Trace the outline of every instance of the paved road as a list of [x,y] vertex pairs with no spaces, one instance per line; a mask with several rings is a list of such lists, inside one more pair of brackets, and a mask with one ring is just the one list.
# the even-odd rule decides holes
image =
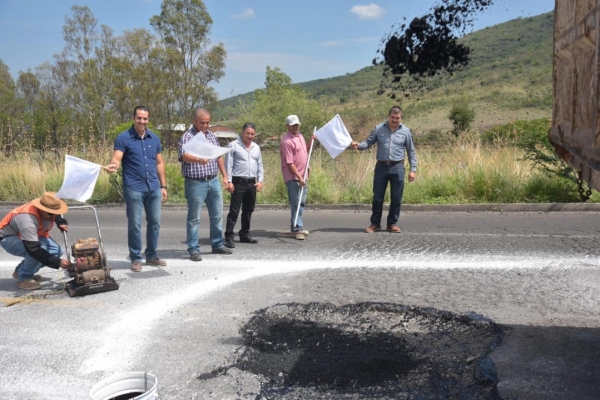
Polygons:
[[[259,241],[258,245],[239,244],[231,256],[210,255],[206,214],[201,231],[202,263],[189,262],[185,249],[185,211],[172,209],[163,211],[160,257],[169,261],[166,268],[145,267],[142,273],[131,273],[128,268],[124,209],[98,209],[104,243],[113,274],[122,287],[117,291],[71,299],[61,290],[64,281],[62,273],[45,267],[43,287],[32,299],[18,289],[11,275],[18,260],[0,250],[0,313],[2,332],[0,339],[0,399],[85,399],[94,383],[121,371],[150,371],[158,377],[160,399],[255,398],[261,387],[254,376],[232,368],[223,375],[210,376],[210,372],[229,363],[241,344],[239,330],[256,310],[284,302],[327,302],[340,305],[369,301],[388,302],[434,308],[460,313],[474,312],[498,322],[506,333],[502,344],[491,356],[498,372],[500,396],[507,399],[595,399],[600,391],[600,295],[600,228],[598,212],[404,212],[401,219],[402,234],[361,232],[369,223],[368,211],[307,210],[304,225],[312,234],[304,241],[278,237],[277,232],[288,225],[289,210],[258,210],[254,216],[254,235]],[[95,236],[94,219],[89,211],[74,210],[68,214],[70,238]],[[24,300],[11,306],[4,306],[15,299]],[[2,216],[10,209],[0,209]]]

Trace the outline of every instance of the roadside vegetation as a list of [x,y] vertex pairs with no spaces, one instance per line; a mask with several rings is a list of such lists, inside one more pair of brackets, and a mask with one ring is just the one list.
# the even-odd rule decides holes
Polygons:
[[[149,21],[154,32],[140,28],[115,37],[109,27],[101,26],[87,7],[74,6],[64,28],[65,52],[32,71],[21,72],[15,81],[0,59],[0,153],[3,159],[0,177],[0,201],[22,202],[60,188],[63,178],[65,153],[103,165],[111,159],[113,137],[130,126],[132,108],[140,103],[151,107],[152,128],[163,138],[170,203],[186,203],[176,148],[178,137],[170,127],[188,121],[192,109],[202,105],[212,110],[212,122],[240,128],[245,121],[256,122],[260,136],[281,137],[287,114],[299,114],[305,138],[309,139],[314,126],[321,126],[338,112],[355,141],[363,141],[375,125],[383,121],[393,102],[404,108],[404,123],[413,130],[419,161],[417,180],[406,186],[404,202],[415,204],[500,203],[526,202],[580,202],[573,172],[556,157],[547,139],[552,100],[552,13],[513,21],[467,35],[463,40],[473,48],[471,67],[450,77],[432,79],[421,90],[394,99],[376,95],[381,79],[381,68],[375,65],[345,76],[296,84],[278,67],[266,67],[265,88],[218,102],[210,84],[222,76],[225,57],[224,46],[192,45],[208,35],[212,21],[201,0],[163,0],[162,13]],[[375,150],[360,152],[347,151],[334,160],[317,145],[312,157],[309,204],[363,204],[371,202]],[[262,149],[266,173],[265,188],[257,197],[258,204],[287,204],[287,195],[281,176],[277,145],[273,144]],[[90,203],[121,203],[120,177],[102,172]],[[184,20],[179,8],[184,3],[206,29],[180,25]],[[202,85],[191,77],[205,73]],[[590,201],[600,201],[598,193],[593,191]],[[188,39],[177,43],[177,34]],[[86,47],[77,39],[87,38]]]
[[[547,158],[553,156],[552,149],[534,146],[535,153],[529,146],[531,142],[536,142],[545,136],[550,123],[547,118],[533,121],[517,121],[481,132],[466,132],[458,137],[449,132],[421,142],[416,139],[419,162],[417,180],[406,185],[404,201],[410,204],[516,203],[549,202],[581,202],[573,177],[563,173],[559,159],[549,164]],[[375,163],[375,153],[372,149],[358,153],[348,150],[334,160],[317,144],[312,154],[308,204],[369,204],[372,198],[372,180]],[[37,197],[46,190],[57,191],[62,183],[64,160],[52,152],[23,151],[3,162],[3,173],[0,177],[0,198],[6,201],[21,201]],[[287,193],[281,177],[278,148],[266,148],[262,151],[266,174],[264,190],[256,197],[259,204],[287,204]],[[182,180],[176,150],[168,150],[164,153],[167,164],[167,177],[169,188],[169,202],[185,204]],[[118,174],[111,179],[108,174],[102,172],[90,203],[118,203],[122,201],[118,189],[120,185]],[[107,164],[113,150],[106,146],[86,151],[72,149],[69,154],[101,164]],[[594,191],[589,201],[600,202],[599,192]],[[551,170],[541,165],[542,161],[559,169]],[[368,130],[362,130],[359,136],[366,137]],[[230,195],[224,191],[224,198],[227,203]]]

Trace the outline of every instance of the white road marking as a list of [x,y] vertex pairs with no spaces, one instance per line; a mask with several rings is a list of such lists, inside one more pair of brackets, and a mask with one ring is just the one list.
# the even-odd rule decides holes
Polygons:
[[[575,259],[561,259],[560,262],[550,258],[525,260],[487,260],[457,261],[449,258],[445,260],[426,261],[344,260],[317,262],[286,262],[277,260],[269,261],[244,261],[245,271],[240,273],[239,269],[230,275],[221,275],[216,279],[203,280],[164,295],[123,314],[115,323],[96,336],[103,339],[91,357],[83,361],[79,371],[83,375],[101,372],[110,373],[122,372],[134,361],[137,354],[145,348],[145,339],[153,327],[154,323],[167,313],[187,303],[239,282],[258,277],[277,274],[323,269],[358,268],[441,269],[483,269],[488,270],[527,269],[541,269],[551,266],[558,267],[570,265],[590,264],[590,260],[583,261],[579,258]],[[226,265],[229,261],[211,260],[210,266]],[[592,263],[598,264],[598,260]],[[6,263],[0,263],[1,267]]]

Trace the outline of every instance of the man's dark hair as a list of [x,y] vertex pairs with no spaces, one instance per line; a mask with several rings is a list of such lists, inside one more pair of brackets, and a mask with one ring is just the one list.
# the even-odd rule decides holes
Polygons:
[[388,115],[394,114],[398,114],[398,113],[402,114],[402,110],[401,107],[397,106],[392,106],[389,111]]
[[138,110],[148,112],[149,115],[149,111],[147,107],[143,105],[139,105],[135,107],[133,113],[133,117],[135,117],[137,113]]
[[242,132],[246,130],[248,128],[250,128],[256,131],[256,128],[254,123],[248,122],[244,124],[242,128]]

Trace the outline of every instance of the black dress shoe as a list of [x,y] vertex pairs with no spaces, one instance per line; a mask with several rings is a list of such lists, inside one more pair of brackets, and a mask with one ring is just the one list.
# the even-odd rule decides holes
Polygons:
[[225,241],[224,246],[228,248],[235,248],[235,245],[233,241],[233,238],[227,238]]
[[240,237],[240,240],[238,240],[242,243],[247,243],[256,244],[258,242],[257,240],[253,238],[248,236],[249,237]]

